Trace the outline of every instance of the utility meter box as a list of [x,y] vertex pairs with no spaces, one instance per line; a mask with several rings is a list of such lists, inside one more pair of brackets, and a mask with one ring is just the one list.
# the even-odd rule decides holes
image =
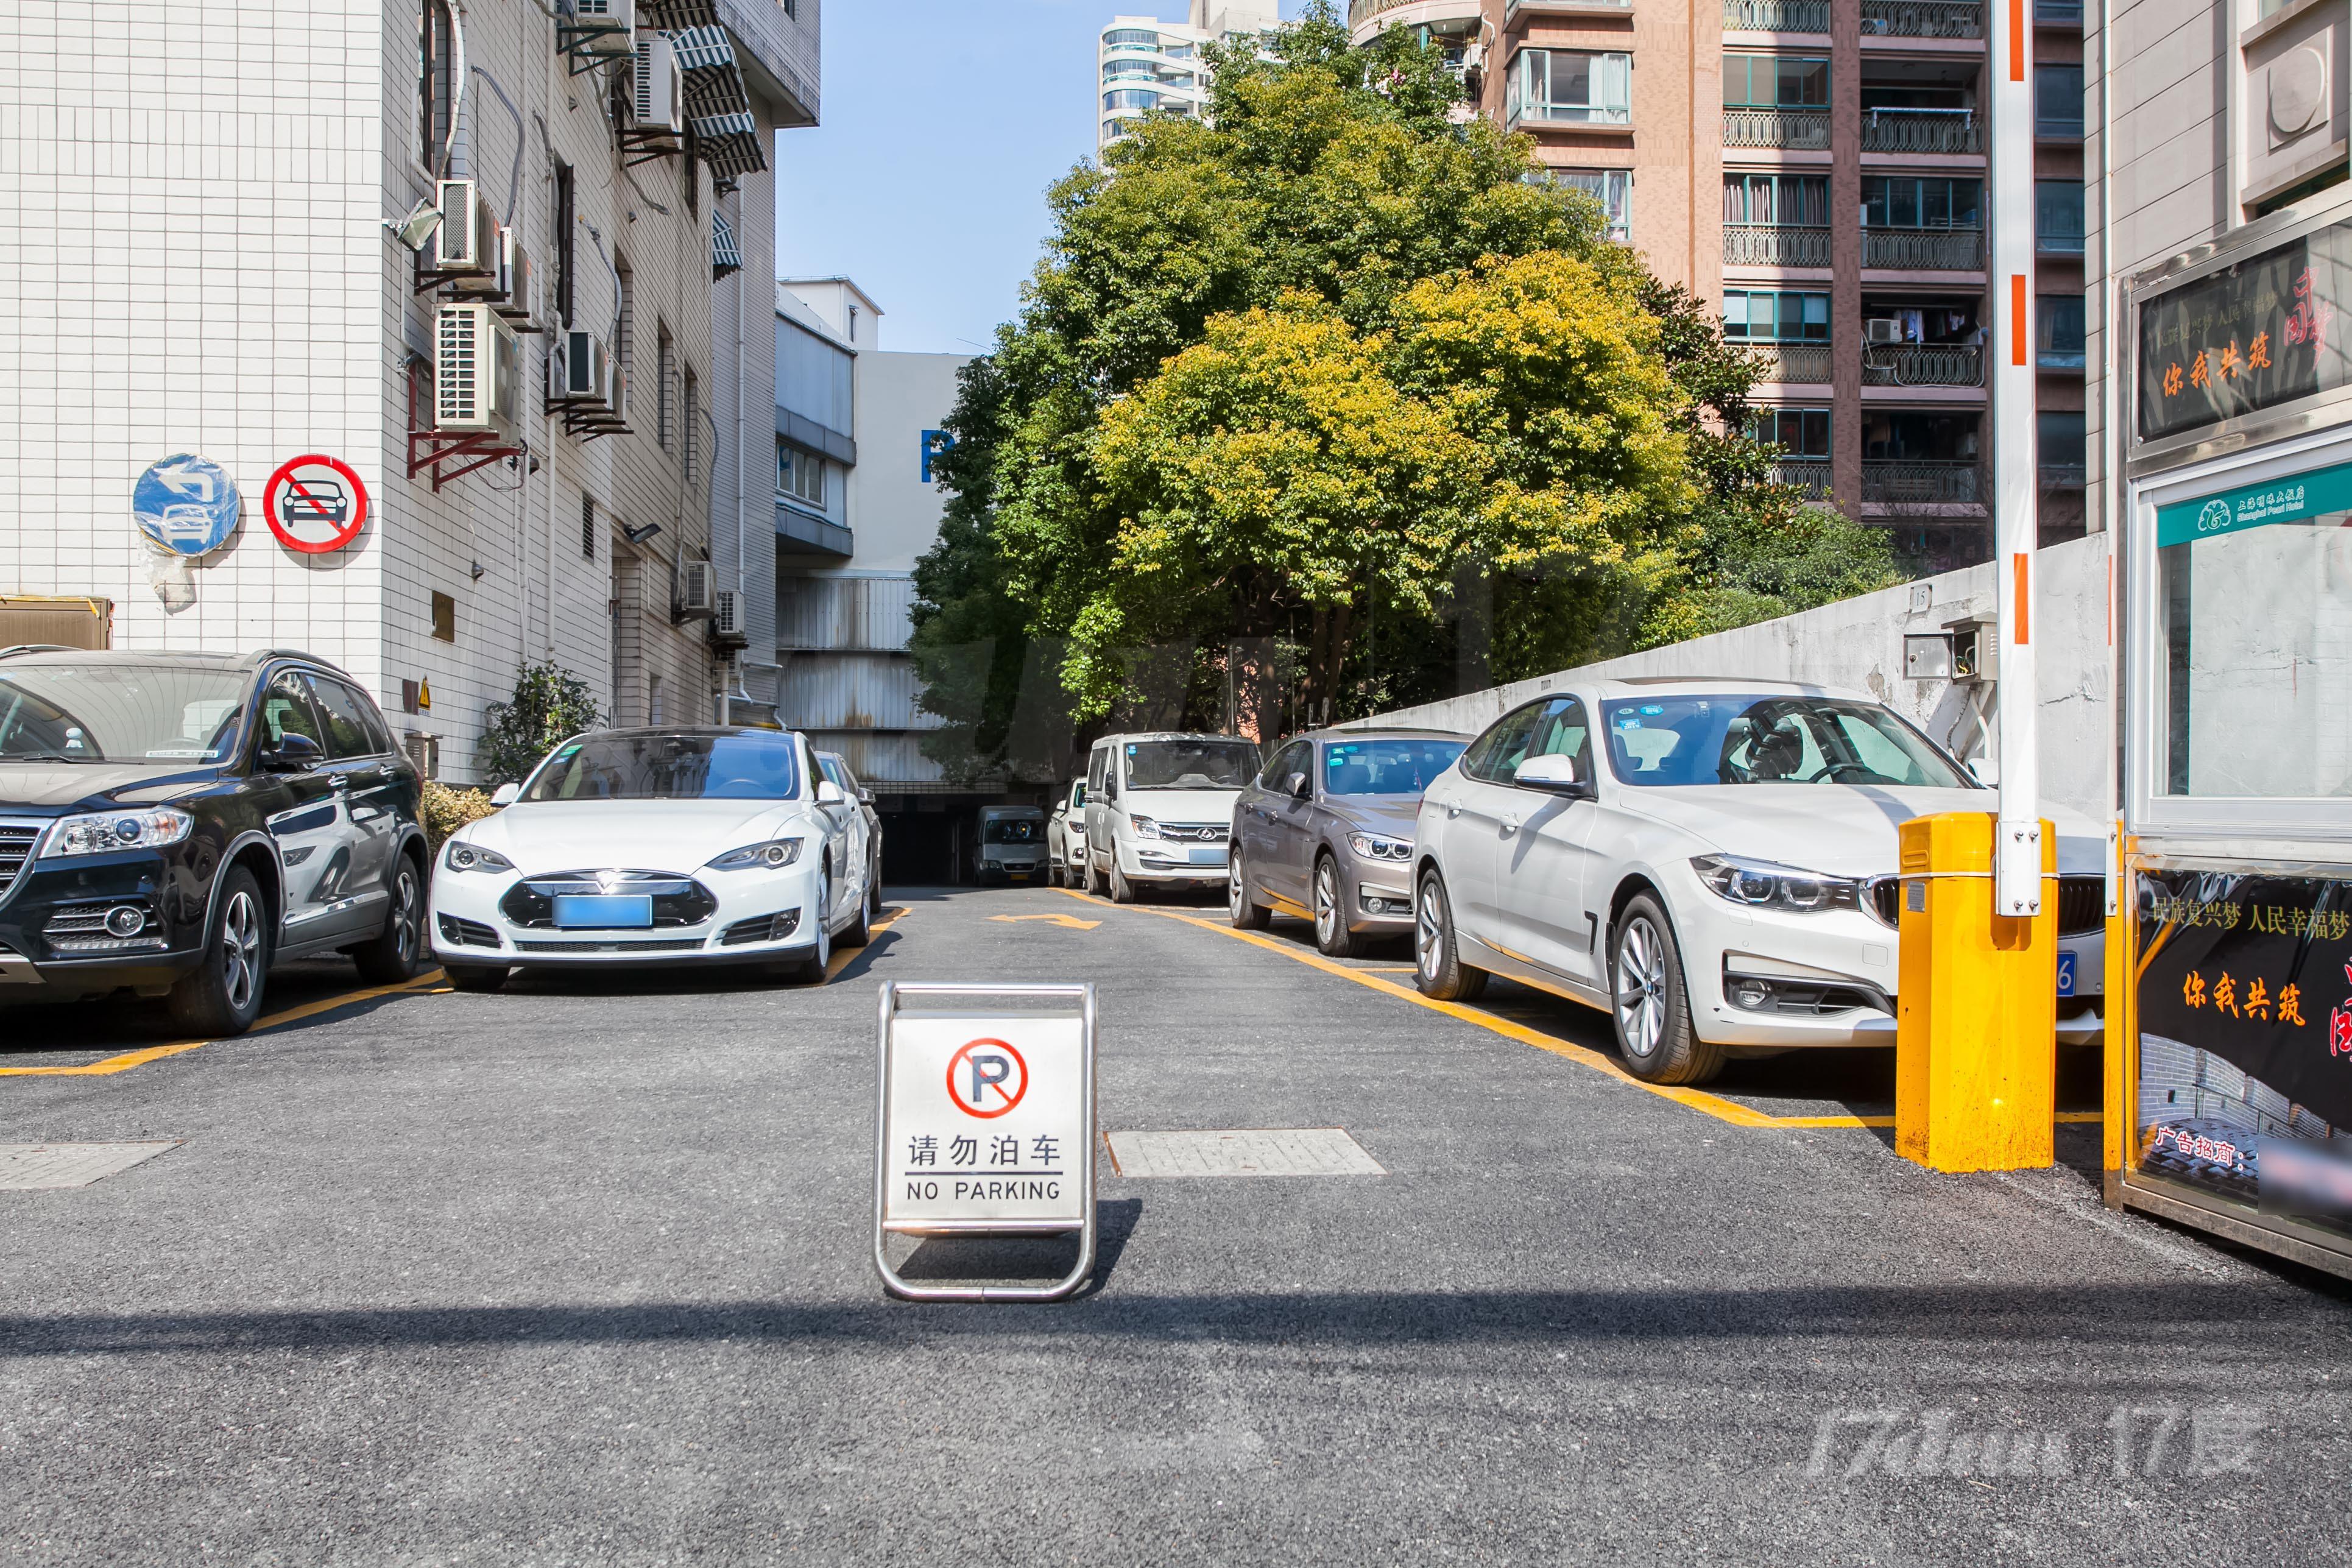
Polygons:
[[1997,679],[1998,627],[1994,619],[1990,616],[1970,616],[1946,623],[1950,644],[1949,679],[1961,684],[1990,683]]

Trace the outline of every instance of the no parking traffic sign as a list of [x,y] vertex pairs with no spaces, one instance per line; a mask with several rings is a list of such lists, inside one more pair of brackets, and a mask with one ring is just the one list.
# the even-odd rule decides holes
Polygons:
[[354,469],[333,457],[313,454],[289,459],[272,473],[264,492],[264,512],[271,531],[286,547],[302,553],[325,553],[341,549],[357,538],[365,523],[369,504],[366,488]]
[[[875,1262],[890,1291],[914,1300],[1050,1300],[1069,1294],[1091,1273],[1094,1250],[1094,1089],[1095,997],[1091,984],[982,986],[891,984],[882,986]],[[885,1255],[888,1234],[927,1237],[970,1235],[1034,1236],[1080,1234],[1079,1261],[1067,1279],[1051,1287],[916,1286],[900,1278]]]

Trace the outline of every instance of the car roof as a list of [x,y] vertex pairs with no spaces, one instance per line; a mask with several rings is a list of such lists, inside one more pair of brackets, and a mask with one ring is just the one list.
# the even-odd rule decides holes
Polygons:
[[238,655],[180,650],[85,649],[49,644],[27,644],[0,648],[0,658],[14,665],[85,665],[95,662],[126,666],[176,666],[229,670],[250,670],[278,660],[305,664],[347,679],[352,679],[331,660],[299,649],[278,647],[257,649]]
[[1879,700],[1865,691],[1834,685],[1733,676],[1711,677],[1636,677],[1594,681],[1591,688],[1601,696],[1666,695],[1714,696],[1724,695],[1797,695],[1833,697],[1874,703]]
[[1097,746],[1127,742],[1175,741],[1229,741],[1257,744],[1243,736],[1193,731],[1136,731],[1105,735],[1093,743]]
[[1284,744],[1296,741],[1308,741],[1319,742],[1402,739],[1467,742],[1472,737],[1468,733],[1433,729],[1397,727],[1367,727],[1360,729],[1334,728],[1303,732],[1287,738]]
[[632,738],[645,736],[667,736],[671,737],[787,736],[796,732],[754,725],[653,725],[600,729],[583,732],[593,736]]

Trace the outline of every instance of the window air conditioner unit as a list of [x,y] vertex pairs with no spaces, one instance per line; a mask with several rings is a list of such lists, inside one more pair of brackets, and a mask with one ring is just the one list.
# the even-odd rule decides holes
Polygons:
[[1486,45],[1482,42],[1472,42],[1465,46],[1461,65],[1465,71],[1482,69],[1485,61]]
[[467,278],[495,279],[499,261],[499,244],[501,227],[488,200],[481,193],[477,182],[470,180],[443,180],[437,185],[437,203],[444,217],[432,237],[427,270]]
[[689,561],[681,563],[679,570],[678,610],[680,618],[713,616],[715,611],[712,566],[709,562]]
[[551,395],[559,401],[611,408],[614,381],[618,370],[602,340],[590,331],[572,329],[557,333],[557,345],[551,362]]
[[749,632],[742,615],[741,593],[732,589],[717,589],[713,595],[713,612],[710,632],[713,641],[723,647],[741,647],[749,645]]
[[445,431],[486,432],[510,442],[519,426],[520,384],[519,344],[516,336],[487,302],[452,302],[438,306],[435,343],[435,428]]
[[636,40],[631,108],[635,126],[643,132],[664,132],[672,139],[684,136],[684,80],[677,51],[668,36],[648,32]]
[[1864,325],[1866,344],[1873,346],[1898,344],[1903,341],[1903,323],[1899,319],[1866,319]]

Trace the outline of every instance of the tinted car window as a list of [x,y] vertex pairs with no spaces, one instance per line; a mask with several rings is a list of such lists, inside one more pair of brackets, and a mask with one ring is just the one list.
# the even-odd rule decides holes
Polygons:
[[537,773],[522,799],[533,802],[597,799],[789,799],[798,795],[797,746],[790,734],[734,735],[622,733],[586,736],[560,747]]
[[1491,782],[1508,782],[1518,763],[1525,757],[1538,724],[1550,703],[1542,700],[1526,705],[1504,716],[1472,742],[1463,761],[1464,772]]
[[274,749],[286,733],[301,734],[319,745],[323,755],[327,746],[324,727],[311,701],[305,680],[297,671],[286,670],[274,677],[266,690],[262,706],[262,744]]
[[334,679],[311,677],[308,682],[325,728],[327,753],[332,760],[373,756],[378,750],[368,725],[363,704],[355,692]]
[[1577,760],[1580,778],[1588,780],[1591,777],[1589,761],[1589,723],[1581,702],[1575,698],[1563,698],[1547,703],[1526,756],[1562,755]]
[[241,670],[124,664],[15,664],[0,677],[0,762],[25,761],[167,763],[222,761],[236,743],[250,675]]
[[1134,789],[1240,788],[1248,784],[1260,761],[1256,746],[1245,741],[1205,739],[1131,742],[1126,745],[1128,784]]
[[1419,795],[1464,752],[1465,742],[1411,738],[1327,743],[1323,750],[1323,789],[1330,795]]
[[1290,780],[1295,775],[1311,773],[1311,742],[1294,742],[1279,750],[1268,764],[1261,780],[1265,788],[1286,795],[1290,789]]

